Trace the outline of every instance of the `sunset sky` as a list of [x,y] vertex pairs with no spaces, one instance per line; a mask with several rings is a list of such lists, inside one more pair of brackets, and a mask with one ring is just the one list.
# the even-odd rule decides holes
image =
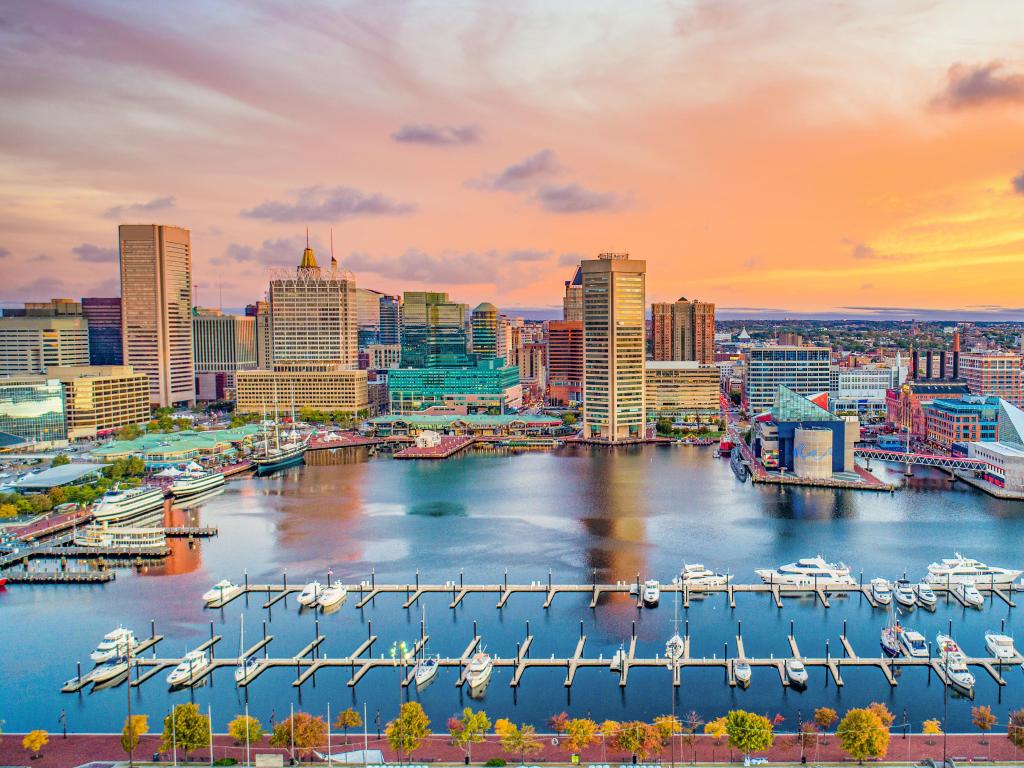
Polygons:
[[721,0],[618,2],[271,2],[199,3],[9,0],[0,9],[0,293],[2,301],[117,294],[116,225],[123,222],[161,222],[191,228],[200,304],[236,308],[263,296],[270,269],[298,263],[306,226],[324,262],[332,225],[335,253],[362,286],[387,291],[441,289],[470,304],[489,299],[506,311],[560,306],[563,283],[581,256],[624,250],[648,263],[648,300],[699,298],[740,314],[950,310],[1024,318],[1024,3],[950,0],[857,2]]

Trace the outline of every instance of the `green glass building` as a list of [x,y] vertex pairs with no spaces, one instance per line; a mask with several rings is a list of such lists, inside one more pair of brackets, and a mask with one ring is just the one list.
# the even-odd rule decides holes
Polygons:
[[477,365],[458,368],[393,368],[387,373],[391,414],[409,414],[435,406],[459,407],[464,406],[471,412],[504,412],[522,407],[522,396],[518,367],[505,365],[502,359],[481,360]]
[[406,368],[434,368],[459,367],[471,364],[467,352],[466,305],[451,302],[446,292],[404,292],[401,325],[401,367]]

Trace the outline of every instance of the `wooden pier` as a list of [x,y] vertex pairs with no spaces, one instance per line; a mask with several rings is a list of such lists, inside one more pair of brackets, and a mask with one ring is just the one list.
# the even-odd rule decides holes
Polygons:
[[28,570],[23,572],[13,571],[3,574],[8,584],[90,584],[105,583],[115,580],[115,573],[111,570],[67,571]]
[[212,537],[219,535],[219,529],[214,526],[203,527],[187,526],[179,526],[175,527],[169,527],[164,529],[165,537],[186,538]]

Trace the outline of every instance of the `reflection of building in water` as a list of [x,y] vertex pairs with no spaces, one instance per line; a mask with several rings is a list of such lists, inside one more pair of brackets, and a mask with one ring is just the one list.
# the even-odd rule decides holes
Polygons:
[[328,449],[308,450],[305,455],[305,464],[312,466],[323,466],[357,464],[366,462],[370,455],[368,446],[351,446]]
[[[202,569],[202,539],[190,540],[186,538],[168,537],[167,543],[172,553],[164,560],[145,564],[136,570],[142,576],[162,576],[177,575],[194,572]],[[198,508],[184,509],[172,505],[172,501],[168,500],[162,510],[132,520],[132,525],[161,525],[167,527],[202,526]],[[197,501],[199,497],[195,497],[192,501]]]

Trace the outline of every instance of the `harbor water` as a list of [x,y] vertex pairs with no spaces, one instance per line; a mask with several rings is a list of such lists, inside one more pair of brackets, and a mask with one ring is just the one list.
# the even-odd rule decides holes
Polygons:
[[[934,470],[918,469],[906,488],[893,494],[752,485],[738,481],[728,464],[706,448],[648,447],[614,451],[575,447],[549,452],[472,452],[442,462],[397,461],[350,448],[311,457],[311,465],[230,482],[222,492],[172,513],[176,522],[218,526],[219,537],[195,542],[173,541],[174,555],[161,565],[118,569],[116,581],[100,586],[9,586],[0,596],[0,717],[7,732],[39,728],[57,732],[62,709],[71,732],[119,731],[125,717],[127,686],[66,696],[58,691],[104,634],[120,623],[148,637],[151,619],[164,639],[154,650],[159,658],[178,657],[217,633],[216,656],[238,656],[240,615],[244,615],[246,647],[272,633],[269,656],[290,657],[314,639],[318,618],[324,656],[345,657],[372,632],[378,636],[372,655],[388,654],[393,642],[414,643],[425,616],[429,653],[458,658],[477,629],[488,653],[513,658],[530,622],[532,658],[572,656],[583,623],[586,656],[610,658],[636,627],[638,658],[661,654],[673,628],[673,598],[667,593],[657,609],[639,610],[627,595],[604,597],[592,611],[589,594],[560,594],[546,611],[542,595],[517,594],[499,611],[495,594],[470,595],[451,611],[449,595],[429,595],[403,610],[404,595],[383,595],[358,610],[354,594],[333,614],[300,613],[293,596],[265,611],[263,594],[237,599],[221,610],[205,610],[199,596],[221,578],[254,583],[300,583],[315,578],[360,582],[374,573],[378,583],[423,583],[501,583],[507,568],[510,582],[573,583],[656,578],[668,583],[686,561],[732,573],[736,583],[756,582],[754,571],[820,553],[870,577],[921,578],[930,562],[959,552],[994,565],[1024,567],[1024,503],[995,500]],[[490,716],[543,725],[554,712],[620,720],[696,710],[704,720],[738,707],[785,718],[786,731],[821,705],[844,709],[880,700],[918,733],[923,720],[943,714],[943,686],[926,668],[904,669],[893,688],[877,668],[843,668],[844,687],[838,689],[824,668],[812,668],[806,691],[784,689],[774,668],[755,668],[749,690],[731,689],[721,669],[685,669],[675,691],[667,668],[631,668],[625,689],[608,670],[581,669],[567,689],[564,669],[528,669],[518,689],[509,686],[512,669],[496,668],[482,700],[455,687],[456,670],[444,668],[424,691],[400,689],[400,671],[377,669],[349,688],[349,669],[327,667],[299,689],[293,667],[264,672],[248,690],[248,709],[265,723],[286,717],[291,706],[318,714],[353,706],[386,723],[405,696],[420,700],[437,729],[462,706],[484,707]],[[737,594],[733,610],[724,594],[693,601],[679,616],[689,627],[692,657],[734,655],[738,620],[748,657],[788,657],[791,620],[803,656],[843,656],[839,638],[846,620],[849,641],[860,656],[880,656],[878,637],[887,615],[859,596],[834,597],[828,610],[812,598],[787,598],[780,610],[766,594]],[[172,704],[193,700],[212,710],[217,730],[244,708],[246,693],[234,686],[231,669],[220,669],[194,690],[168,692],[163,672],[130,692],[134,711],[149,713],[153,729]],[[934,614],[915,609],[900,618],[931,640],[950,625],[968,656],[985,656],[984,630],[1023,626],[1019,611],[996,599],[979,612],[941,598]],[[1009,710],[1024,707],[1024,671],[1004,668],[1005,688],[978,667],[975,703],[991,704],[1001,723]],[[949,729],[969,730],[971,700],[950,700]],[[874,467],[886,482],[903,483],[902,467]]]

